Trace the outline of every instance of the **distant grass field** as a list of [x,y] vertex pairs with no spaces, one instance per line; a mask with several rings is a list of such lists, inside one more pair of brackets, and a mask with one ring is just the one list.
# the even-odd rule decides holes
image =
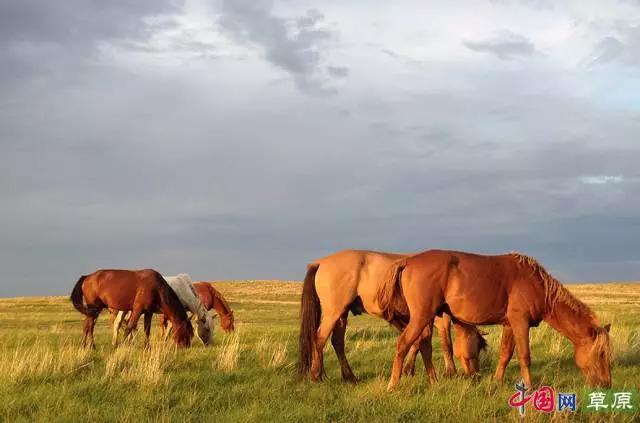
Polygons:
[[[523,421],[506,403],[519,377],[519,370],[515,356],[508,368],[503,386],[492,380],[500,337],[500,327],[487,327],[489,348],[482,358],[482,377],[478,380],[440,378],[437,384],[429,386],[420,361],[415,378],[403,377],[397,391],[388,394],[385,390],[390,371],[397,332],[381,320],[368,316],[349,317],[346,346],[347,355],[360,383],[354,386],[342,383],[338,364],[329,342],[325,351],[326,381],[320,384],[296,380],[298,312],[301,283],[266,281],[239,281],[214,284],[230,302],[237,318],[235,335],[223,335],[216,320],[215,346],[206,348],[196,339],[192,349],[178,351],[170,344],[163,344],[158,337],[157,316],[153,319],[151,351],[143,350],[141,332],[131,345],[114,350],[111,346],[108,313],[102,313],[96,328],[96,352],[79,350],[82,317],[65,297],[0,299],[0,420],[9,422],[26,421],[116,421],[129,422],[152,421],[350,421]],[[640,388],[640,284],[600,284],[596,285],[567,285],[571,291],[594,308],[603,323],[610,322],[614,356],[612,371],[614,388]],[[545,383],[563,391],[581,393],[585,387],[583,377],[573,363],[573,350],[568,342],[544,323],[532,331],[532,373],[535,385]],[[559,420],[610,421],[640,421],[640,414],[556,414],[552,418]],[[434,359],[437,370],[442,373],[443,363],[437,338],[434,342]],[[528,409],[525,421],[549,420],[547,416]]]

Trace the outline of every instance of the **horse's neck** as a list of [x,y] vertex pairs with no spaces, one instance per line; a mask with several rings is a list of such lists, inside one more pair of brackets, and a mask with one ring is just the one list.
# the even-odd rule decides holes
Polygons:
[[173,309],[171,305],[167,303],[166,303],[163,298],[160,302],[160,309],[162,313],[162,314],[166,316],[166,318],[170,320],[172,324],[181,323],[180,320],[181,320],[177,312]]
[[562,300],[558,300],[552,308],[551,312],[545,316],[545,321],[566,337],[574,344],[578,344],[590,336],[590,329],[595,327],[592,316],[583,310],[572,307]]
[[223,316],[228,314],[230,310],[228,308],[223,300],[216,293],[212,291],[213,303],[213,307],[216,311],[218,315]]

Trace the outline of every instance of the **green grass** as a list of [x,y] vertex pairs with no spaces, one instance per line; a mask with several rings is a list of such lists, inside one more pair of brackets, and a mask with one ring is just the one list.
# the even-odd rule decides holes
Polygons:
[[[482,376],[477,380],[441,378],[437,384],[431,386],[423,375],[421,363],[415,378],[404,377],[395,393],[385,392],[397,333],[384,322],[369,316],[350,317],[347,333],[347,355],[360,383],[354,386],[342,383],[338,364],[330,344],[325,351],[326,381],[318,384],[295,379],[300,284],[280,282],[223,282],[216,285],[228,299],[236,315],[236,334],[226,336],[216,326],[214,346],[205,348],[196,340],[193,348],[179,351],[159,339],[156,319],[152,331],[152,349],[144,351],[140,334],[132,345],[115,350],[111,347],[109,321],[104,312],[96,328],[97,351],[84,352],[78,348],[81,334],[81,317],[63,297],[1,299],[0,307],[0,420],[7,421],[271,421],[521,421],[516,411],[506,405],[513,383],[520,378],[516,358],[507,369],[505,386],[492,381],[501,329],[487,326],[489,349],[482,357]],[[569,285],[572,291],[595,309],[603,323],[611,322],[614,359],[612,368],[614,388],[638,388],[640,384],[640,284]],[[558,389],[580,393],[585,389],[584,380],[573,363],[571,345],[544,323],[531,333],[534,384],[547,383]],[[553,415],[556,420],[639,421],[639,414],[578,414]],[[434,362],[440,374],[444,368],[438,340],[434,340]],[[548,420],[547,416],[528,410],[525,421]]]

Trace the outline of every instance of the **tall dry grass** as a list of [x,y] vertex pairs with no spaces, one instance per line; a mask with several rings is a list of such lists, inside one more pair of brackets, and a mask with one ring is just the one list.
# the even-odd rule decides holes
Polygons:
[[287,342],[282,342],[276,341],[269,337],[265,336],[260,339],[256,345],[255,351],[258,357],[258,362],[260,363],[261,367],[265,369],[282,367],[286,362],[288,350]]
[[224,372],[228,372],[236,369],[241,351],[239,331],[237,329],[234,333],[223,338],[223,341],[215,358],[213,363],[213,367]]
[[79,348],[76,342],[65,340],[59,348],[55,348],[44,342],[37,341],[30,345],[20,345],[11,352],[3,352],[0,356],[0,377],[5,377],[15,382],[28,378],[37,378],[71,374],[92,364],[91,351]]
[[176,353],[176,347],[160,343],[151,348],[139,349],[141,348],[128,344],[122,345],[112,353],[105,357],[105,366],[104,379],[118,379],[146,386],[154,386],[166,383],[168,381],[167,368],[170,362],[175,359]]

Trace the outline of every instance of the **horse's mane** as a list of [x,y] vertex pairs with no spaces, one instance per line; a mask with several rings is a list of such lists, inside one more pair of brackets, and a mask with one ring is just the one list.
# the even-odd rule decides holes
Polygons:
[[181,301],[176,293],[163,277],[161,274],[157,273],[156,277],[159,283],[160,294],[162,298],[165,303],[171,310],[175,312],[179,319],[185,321],[187,320],[187,316],[186,311]]
[[577,313],[588,317],[593,321],[597,320],[595,315],[591,309],[583,302],[570,293],[559,281],[549,274],[545,268],[536,260],[533,258],[517,252],[511,252],[510,255],[516,259],[521,264],[528,266],[543,284],[545,293],[545,302],[546,312],[551,314],[558,303],[564,304]]
[[218,290],[209,283],[209,286],[215,298],[219,300],[223,307],[226,311],[226,314],[230,313],[231,309],[229,305],[226,300]]

